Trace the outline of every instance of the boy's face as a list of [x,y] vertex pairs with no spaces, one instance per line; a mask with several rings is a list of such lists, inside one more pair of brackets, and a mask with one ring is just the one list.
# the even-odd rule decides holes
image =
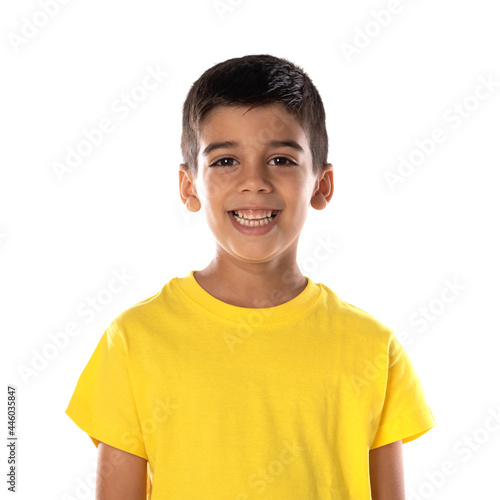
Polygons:
[[[217,253],[221,256],[251,263],[265,262],[274,259],[291,259],[295,262],[299,235],[306,220],[309,205],[319,210],[325,208],[333,193],[333,169],[331,164],[327,164],[320,175],[313,175],[312,156],[305,132],[295,117],[286,111],[282,103],[256,106],[247,112],[250,106],[219,106],[210,111],[205,120],[200,134],[197,177],[193,178],[192,174],[184,164],[180,166],[179,183],[182,200],[190,211],[196,212],[203,206],[205,210],[208,224],[217,241]],[[261,207],[257,210],[241,210],[239,216],[265,218],[270,210],[279,210],[277,217],[267,224],[254,227],[240,224],[233,216],[233,210]]]

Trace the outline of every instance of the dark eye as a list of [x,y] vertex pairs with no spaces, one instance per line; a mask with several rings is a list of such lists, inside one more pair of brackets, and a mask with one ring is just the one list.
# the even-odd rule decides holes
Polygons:
[[224,157],[211,164],[210,166],[221,166],[225,167],[234,165],[226,163],[220,164],[220,162],[233,161],[237,161],[232,158],[228,157]]
[[272,161],[279,160],[277,166],[287,166],[287,161],[290,164],[296,165],[296,163],[285,157],[276,157],[269,160]]

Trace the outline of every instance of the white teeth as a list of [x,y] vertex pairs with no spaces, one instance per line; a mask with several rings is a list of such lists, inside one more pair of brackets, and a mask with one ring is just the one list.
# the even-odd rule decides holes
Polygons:
[[[261,226],[266,225],[273,220],[274,217],[269,216],[273,213],[273,211],[269,211],[268,213],[269,217],[265,218],[261,218],[258,220],[248,220],[244,218],[234,215],[235,220],[242,225],[250,227]],[[238,213],[237,211],[234,212]]]
[[258,219],[261,220],[261,219],[270,217],[273,213],[278,211],[268,210],[265,215],[249,214],[244,215],[238,212],[238,210],[233,211],[241,218],[243,218],[247,220],[254,220]]

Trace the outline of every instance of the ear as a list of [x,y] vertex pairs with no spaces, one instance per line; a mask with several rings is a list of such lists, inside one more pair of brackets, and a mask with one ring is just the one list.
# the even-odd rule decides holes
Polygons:
[[201,208],[201,203],[198,197],[194,180],[192,173],[188,167],[188,166],[184,164],[180,164],[179,169],[179,189],[182,202],[184,203],[187,209],[191,212],[198,212]]
[[317,210],[322,210],[327,206],[333,195],[334,188],[333,175],[333,164],[328,163],[323,166],[322,172],[318,175],[315,186],[315,190],[311,199],[311,206]]

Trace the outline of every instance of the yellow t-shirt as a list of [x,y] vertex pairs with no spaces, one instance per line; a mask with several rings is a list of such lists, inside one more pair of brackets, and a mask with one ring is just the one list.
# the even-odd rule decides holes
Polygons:
[[172,279],[157,294],[125,310],[110,323],[80,376],[66,413],[96,444],[100,441],[148,460],[148,499],[155,500],[370,500],[369,450],[401,439],[405,443],[417,438],[436,424],[425,398],[419,377],[393,332],[368,313],[341,300],[330,288],[307,277],[307,286],[296,298],[274,307],[246,308],[230,305],[209,294],[197,283],[192,270],[186,277]]

